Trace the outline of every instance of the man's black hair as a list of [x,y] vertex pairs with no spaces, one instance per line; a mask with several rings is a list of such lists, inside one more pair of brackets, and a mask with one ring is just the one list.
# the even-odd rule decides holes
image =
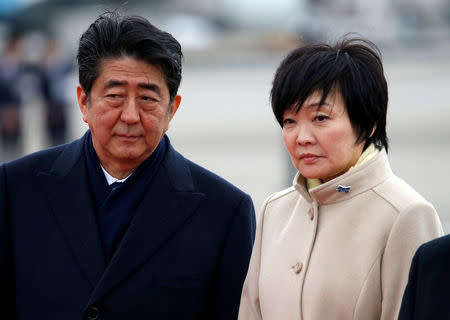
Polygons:
[[177,93],[182,78],[182,53],[180,44],[172,35],[157,28],[144,18],[139,16],[122,16],[115,12],[108,12],[99,16],[80,37],[77,59],[79,67],[79,82],[88,97],[93,84],[100,74],[100,68],[103,61],[112,58],[131,57],[145,62],[160,68],[165,78],[170,95],[171,102]]

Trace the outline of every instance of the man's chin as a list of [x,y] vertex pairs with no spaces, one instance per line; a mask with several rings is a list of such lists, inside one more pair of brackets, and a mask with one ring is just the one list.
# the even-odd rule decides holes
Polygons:
[[113,154],[113,158],[120,162],[131,162],[136,163],[134,162],[139,162],[139,163],[145,160],[150,154],[151,153],[139,152],[135,150],[130,150],[126,148],[121,148],[116,150],[115,150]]

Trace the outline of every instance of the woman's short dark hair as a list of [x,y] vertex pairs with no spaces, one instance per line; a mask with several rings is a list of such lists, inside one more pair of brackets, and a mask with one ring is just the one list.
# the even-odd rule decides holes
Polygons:
[[115,12],[108,12],[99,16],[82,35],[80,39],[77,57],[79,68],[79,83],[88,96],[94,82],[99,76],[101,63],[105,59],[129,56],[160,68],[165,78],[169,90],[171,102],[177,93],[181,81],[182,67],[182,53],[180,44],[172,35],[157,28],[144,18],[139,16],[122,16]]
[[[383,147],[388,151],[388,139],[386,133],[386,121],[388,98],[388,90],[381,59],[381,53],[375,44],[366,39],[347,35],[334,45],[323,43],[313,43],[293,50],[281,63],[276,72],[271,93],[271,102],[273,111],[279,124],[283,127],[283,114],[285,110],[293,108],[297,113],[309,95],[318,90],[322,92],[320,105],[324,103],[330,91],[336,89],[342,95],[350,120],[357,136],[357,143],[365,141],[365,147],[373,143],[379,148]],[[375,126],[375,132],[371,134]]]

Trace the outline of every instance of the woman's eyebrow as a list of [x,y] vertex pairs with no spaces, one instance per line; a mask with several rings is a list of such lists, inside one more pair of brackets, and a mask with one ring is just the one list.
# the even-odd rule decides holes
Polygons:
[[314,101],[310,103],[304,105],[303,108],[309,108],[307,109],[314,108],[321,108],[323,107],[330,108],[333,106],[326,101],[325,101],[321,104],[320,105],[320,100],[316,101]]

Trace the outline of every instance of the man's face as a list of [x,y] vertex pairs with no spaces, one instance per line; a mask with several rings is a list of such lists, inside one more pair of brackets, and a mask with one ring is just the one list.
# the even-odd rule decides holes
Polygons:
[[155,149],[169,127],[169,123],[177,110],[181,99],[180,95],[174,98],[169,113],[170,94],[164,76],[159,68],[140,60],[125,56],[120,58],[112,59],[106,59],[101,63],[99,76],[94,82],[88,99],[83,89],[79,85],[77,91],[78,101],[84,120],[88,125],[91,131],[93,144],[100,161],[107,171],[134,169],[148,157]]

